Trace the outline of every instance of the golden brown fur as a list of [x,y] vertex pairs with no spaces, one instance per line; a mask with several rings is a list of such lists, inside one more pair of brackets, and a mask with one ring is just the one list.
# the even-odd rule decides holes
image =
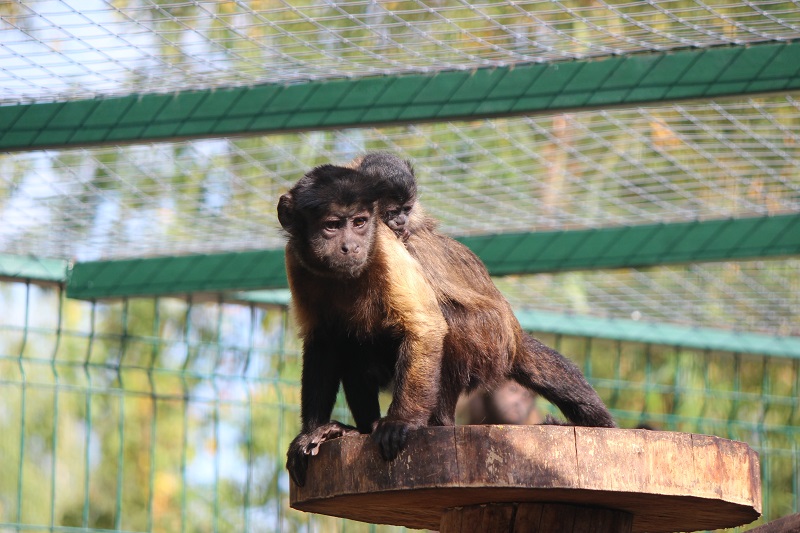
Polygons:
[[446,396],[441,403],[441,407],[433,423],[448,425],[454,423],[455,405],[460,394],[479,385],[494,387],[506,378],[518,351],[522,332],[510,306],[493,284],[483,264],[463,245],[434,231],[424,217],[412,217],[409,236],[406,246],[411,255],[418,261],[427,280],[434,289],[449,330],[444,343],[443,368],[441,378],[445,383],[440,388]]
[[365,172],[368,178],[379,184],[383,177],[391,193],[385,204],[406,206],[410,213],[396,233],[404,240],[408,251],[419,263],[426,279],[434,291],[449,328],[444,343],[439,402],[430,424],[454,424],[456,402],[460,394],[481,385],[490,390],[510,378],[556,404],[571,421],[580,425],[614,427],[614,422],[608,410],[577,368],[560,354],[523,332],[509,303],[497,289],[480,259],[464,245],[438,232],[435,221],[426,215],[416,199],[416,186],[413,169],[409,163],[387,153],[372,153],[352,161],[349,165]]
[[[360,433],[371,432],[385,459],[392,460],[405,444],[408,431],[427,425],[453,425],[458,395],[481,384],[491,388],[510,378],[556,404],[573,423],[591,426],[615,426],[607,409],[577,368],[564,357],[523,332],[509,305],[494,285],[483,263],[465,246],[437,232],[433,220],[423,215],[418,205],[410,216],[391,217],[398,229],[393,229],[379,220],[380,193],[403,188],[410,172],[392,172],[393,185],[379,179],[374,182],[352,168],[325,165],[304,176],[278,203],[278,216],[289,237],[286,250],[286,265],[295,313],[303,340],[302,413],[303,429],[289,447],[287,467],[296,483],[303,484],[308,455],[324,440],[345,434],[353,429],[329,419],[340,383]],[[376,394],[394,379],[393,399],[385,418],[381,418]]]

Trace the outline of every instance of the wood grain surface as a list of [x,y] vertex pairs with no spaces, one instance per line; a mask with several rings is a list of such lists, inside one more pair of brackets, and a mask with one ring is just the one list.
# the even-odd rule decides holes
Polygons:
[[[750,523],[761,515],[760,469],[757,454],[746,444],[711,436],[657,431],[553,426],[457,426],[424,428],[413,433],[405,450],[392,462],[383,461],[370,437],[361,435],[337,439],[323,444],[318,455],[311,458],[305,487],[290,486],[290,505],[296,509],[368,522],[437,530],[447,509],[493,503],[559,503],[624,511],[632,516],[632,531],[667,532],[723,528]],[[484,512],[506,512],[500,508]]]

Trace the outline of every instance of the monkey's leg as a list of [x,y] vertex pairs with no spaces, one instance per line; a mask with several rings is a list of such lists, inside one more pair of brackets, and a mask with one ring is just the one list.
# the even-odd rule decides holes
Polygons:
[[444,356],[443,361],[437,405],[428,422],[429,426],[450,426],[455,425],[455,418],[456,406],[461,393],[466,387],[463,376],[467,374],[458,364],[458,358],[449,354]]
[[524,353],[520,354],[510,376],[522,385],[539,394],[559,408],[570,421],[577,425],[595,427],[617,427],[610,413],[596,392],[587,381],[578,367],[559,353],[526,334],[523,338]]
[[455,416],[456,402],[451,399],[452,395],[450,394],[443,393],[443,397],[440,398],[440,402],[430,417],[427,424],[429,426],[450,426],[455,425]]
[[362,370],[350,367],[344,373],[342,379],[343,388],[347,402],[356,424],[359,433],[370,433],[375,422],[380,418],[379,389],[374,380],[370,380]]

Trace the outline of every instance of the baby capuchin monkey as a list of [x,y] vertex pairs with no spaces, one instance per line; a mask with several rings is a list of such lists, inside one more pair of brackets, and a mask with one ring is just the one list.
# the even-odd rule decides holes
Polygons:
[[[480,384],[490,390],[503,384],[509,378],[544,397],[559,408],[573,424],[585,426],[616,427],[612,417],[600,398],[576,366],[564,357],[522,330],[510,305],[495,286],[482,261],[464,245],[436,231],[436,221],[425,214],[417,199],[417,183],[411,163],[387,152],[371,152],[352,161],[348,166],[357,170],[384,190],[381,202],[381,217],[403,242],[410,253],[420,264],[428,282],[435,291],[450,332],[446,338],[443,375],[442,395],[447,395],[437,421],[445,425],[454,424],[455,404],[461,392],[470,391]],[[562,423],[548,416],[545,423],[558,424]]]
[[406,242],[414,230],[424,228],[432,230],[435,226],[435,220],[425,216],[417,200],[417,185],[412,164],[408,161],[404,160],[389,152],[371,152],[353,160],[346,167],[355,169],[376,182],[382,182],[385,191],[384,196],[381,200],[380,212],[383,222],[392,229],[402,241]]

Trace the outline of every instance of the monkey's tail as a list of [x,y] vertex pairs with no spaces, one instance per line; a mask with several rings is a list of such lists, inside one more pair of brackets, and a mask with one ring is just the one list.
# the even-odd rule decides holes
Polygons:
[[597,393],[588,382],[578,367],[558,352],[550,348],[528,334],[523,334],[523,353],[519,354],[511,377],[524,386],[539,394],[559,408],[566,417],[575,425],[594,427],[617,427],[609,411]]

